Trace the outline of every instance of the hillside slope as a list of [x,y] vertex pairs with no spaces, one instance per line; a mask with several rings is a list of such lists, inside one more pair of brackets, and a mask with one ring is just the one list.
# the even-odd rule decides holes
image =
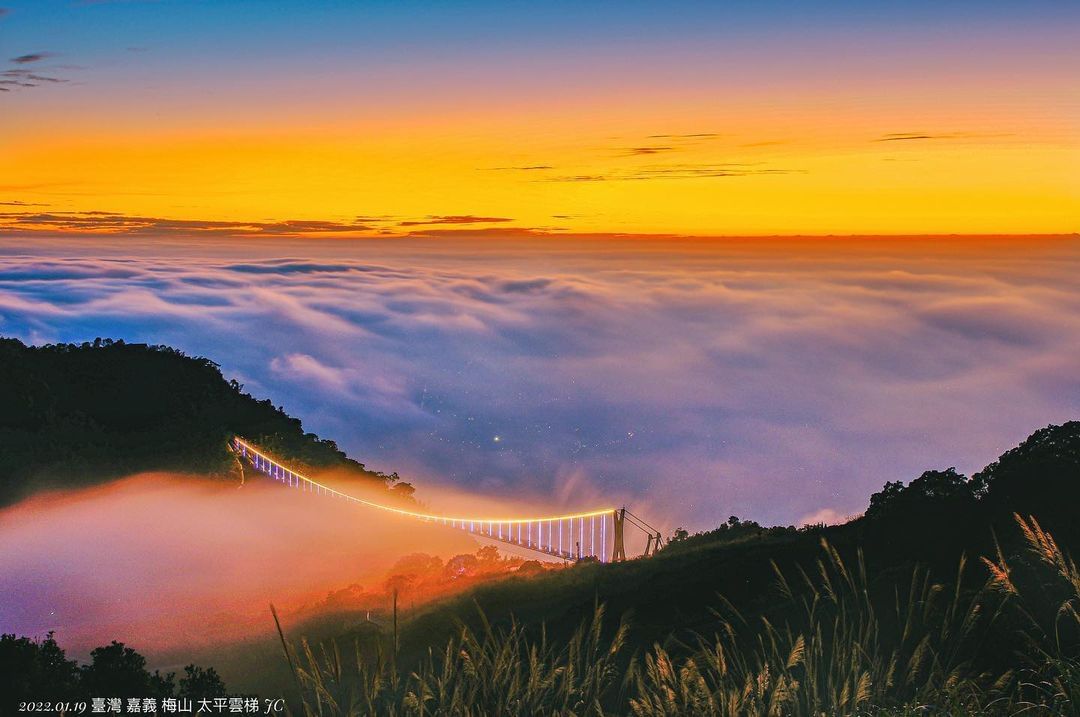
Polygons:
[[[425,608],[406,621],[401,640],[406,663],[423,655],[429,646],[443,644],[461,623],[480,628],[479,611],[492,623],[506,625],[513,619],[536,630],[543,623],[549,637],[565,641],[598,602],[606,604],[609,616],[630,616],[630,646],[641,651],[654,643],[674,644],[718,631],[721,623],[714,611],[727,601],[751,624],[765,617],[780,625],[798,608],[799,584],[791,598],[780,595],[776,574],[797,575],[800,569],[813,574],[825,540],[853,567],[863,555],[869,586],[889,603],[896,589],[905,590],[917,565],[928,569],[933,579],[954,586],[961,557],[970,561],[960,581],[961,590],[974,591],[986,583],[988,573],[978,558],[1002,552],[1021,565],[1027,558],[1013,513],[1034,517],[1073,555],[1080,546],[1080,523],[1076,519],[1080,496],[1080,421],[1044,428],[969,479],[950,470],[928,471],[908,485],[890,484],[873,496],[866,516],[840,526],[800,528],[763,528],[747,521],[673,543],[655,557],[608,565],[581,565],[532,578],[511,579],[477,589],[457,599]],[[1007,651],[988,651],[986,659],[1008,659]]]
[[[369,470],[340,451],[334,442],[304,431],[300,419],[293,418],[267,400],[258,400],[243,391],[242,385],[225,379],[216,363],[204,358],[191,358],[172,348],[98,339],[92,343],[27,346],[17,340],[0,338],[0,505],[7,505],[38,490],[91,485],[140,471],[162,470],[225,477],[236,467],[226,443],[233,434],[243,435],[299,466],[318,468],[343,468],[363,479],[390,487],[398,478]],[[409,494],[407,484],[398,484],[398,493]]]

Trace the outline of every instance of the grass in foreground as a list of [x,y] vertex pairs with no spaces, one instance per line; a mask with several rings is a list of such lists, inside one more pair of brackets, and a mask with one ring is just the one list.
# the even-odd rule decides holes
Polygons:
[[970,594],[961,589],[968,566],[962,558],[952,587],[933,581],[927,571],[915,568],[906,584],[887,594],[871,589],[861,553],[851,566],[824,540],[821,557],[814,565],[787,575],[776,568],[777,587],[792,609],[782,624],[763,618],[750,623],[720,597],[714,610],[721,628],[713,636],[698,636],[691,645],[656,645],[641,655],[624,655],[628,623],[624,620],[610,637],[603,632],[604,608],[600,604],[566,644],[556,645],[514,623],[500,630],[485,620],[477,632],[463,626],[441,651],[432,651],[414,670],[405,670],[379,644],[366,658],[359,641],[347,662],[334,643],[314,648],[303,640],[298,647],[281,640],[296,682],[294,712],[307,716],[384,715],[394,716],[565,715],[703,716],[932,715],[1080,715],[1080,663],[1076,640],[1080,632],[1080,571],[1035,520],[1016,516],[1028,553],[1008,560],[1001,554],[981,559],[989,575],[984,587]]

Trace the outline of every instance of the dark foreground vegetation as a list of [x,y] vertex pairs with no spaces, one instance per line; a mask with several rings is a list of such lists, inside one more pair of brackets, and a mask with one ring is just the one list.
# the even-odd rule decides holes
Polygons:
[[734,518],[717,530],[693,536],[682,534],[656,557],[614,565],[586,565],[485,585],[457,598],[433,604],[406,620],[398,636],[369,629],[328,639],[287,643],[298,688],[290,690],[303,714],[495,715],[863,715],[1080,714],[1080,574],[1068,555],[1080,542],[1080,421],[1044,428],[970,479],[950,470],[928,471],[908,485],[890,484],[873,496],[867,515],[844,525],[768,528]]
[[[888,483],[871,498],[865,515],[840,526],[767,527],[733,518],[715,530],[692,536],[680,530],[656,557],[611,565],[584,563],[561,570],[521,570],[510,578],[482,582],[458,597],[433,601],[390,620],[347,619],[282,626],[282,646],[270,667],[261,652],[246,668],[263,696],[288,698],[294,714],[330,715],[1080,715],[1080,574],[1071,558],[1080,542],[1080,421],[1044,428],[970,478],[950,468],[928,471],[907,484]],[[0,501],[11,501],[44,485],[83,485],[143,469],[228,474],[234,461],[224,444],[238,432],[299,463],[364,471],[330,443],[303,432],[299,422],[224,380],[215,364],[164,348],[110,343],[34,348],[0,340]],[[55,643],[7,636],[0,643],[0,683],[52,696],[89,690],[98,660],[125,663],[126,647],[111,645],[85,668],[67,661]],[[416,602],[430,572],[444,573],[448,566],[414,556],[392,577],[403,606]],[[179,679],[148,673],[143,662],[128,674],[143,696],[187,689],[210,674],[203,669]],[[364,472],[368,478],[393,486],[396,477]]]
[[13,635],[0,635],[0,693],[3,697],[0,714],[14,713],[22,702],[90,701],[95,698],[123,698],[126,706],[127,698],[151,698],[157,701],[173,697],[194,700],[226,696],[226,687],[215,670],[188,664],[179,679],[175,673],[150,672],[146,667],[146,659],[133,649],[118,642],[94,649],[90,654],[91,662],[81,665],[69,659],[50,633],[45,639],[39,641]]
[[[818,561],[790,574],[774,567],[778,599],[791,604],[784,621],[749,620],[720,596],[713,601],[717,630],[677,644],[654,644],[643,652],[627,655],[632,622],[623,620],[612,634],[605,629],[605,609],[599,604],[564,643],[515,623],[496,628],[482,616],[479,630],[462,625],[440,649],[433,649],[415,666],[404,670],[391,652],[365,656],[358,640],[350,662],[336,646],[282,643],[297,685],[296,711],[305,715],[632,715],[643,717],[775,715],[1074,715],[1080,713],[1080,666],[1075,647],[1080,621],[1080,572],[1036,521],[1017,517],[1028,551],[1013,561],[986,558],[982,589],[970,593],[960,588],[969,569],[961,558],[951,586],[934,581],[924,569],[914,569],[889,599],[874,592],[862,555],[849,565],[827,541],[822,541]],[[1002,649],[1007,667],[986,670],[980,651]],[[1027,572],[1022,589],[1013,571]]]
[[143,471],[167,471],[224,477],[235,473],[237,465],[226,444],[237,433],[302,467],[343,469],[408,496],[411,487],[348,458],[333,442],[305,432],[299,419],[293,418],[267,400],[255,400],[235,381],[227,381],[210,359],[189,357],[172,348],[98,339],[91,343],[27,346],[14,339],[0,338],[0,507],[42,489],[87,486]]

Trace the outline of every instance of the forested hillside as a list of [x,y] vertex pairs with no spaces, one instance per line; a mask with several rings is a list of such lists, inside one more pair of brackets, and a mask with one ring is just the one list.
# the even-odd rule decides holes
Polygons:
[[223,477],[235,470],[235,462],[226,445],[233,434],[242,435],[298,465],[319,468],[345,468],[361,477],[408,495],[410,487],[396,482],[398,477],[371,471],[339,450],[335,443],[304,431],[300,419],[293,418],[267,400],[259,400],[244,392],[242,385],[224,378],[217,364],[206,358],[190,357],[172,348],[97,339],[93,343],[28,346],[17,340],[0,338],[0,505],[9,504],[39,489],[91,485],[140,471],[163,470]]

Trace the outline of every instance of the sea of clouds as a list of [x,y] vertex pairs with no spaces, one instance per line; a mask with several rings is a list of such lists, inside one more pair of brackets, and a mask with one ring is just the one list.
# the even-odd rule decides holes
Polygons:
[[884,481],[909,480],[930,467],[975,471],[1043,425],[1080,417],[1080,243],[1075,239],[572,240],[451,237],[347,241],[97,238],[21,238],[0,244],[0,334],[35,343],[111,338],[170,345],[212,359],[257,397],[270,399],[374,469],[399,472],[419,486],[443,486],[495,497],[542,496],[547,503],[569,507],[627,503],[665,527],[708,528],[733,514],[765,523],[832,521],[860,512]]

